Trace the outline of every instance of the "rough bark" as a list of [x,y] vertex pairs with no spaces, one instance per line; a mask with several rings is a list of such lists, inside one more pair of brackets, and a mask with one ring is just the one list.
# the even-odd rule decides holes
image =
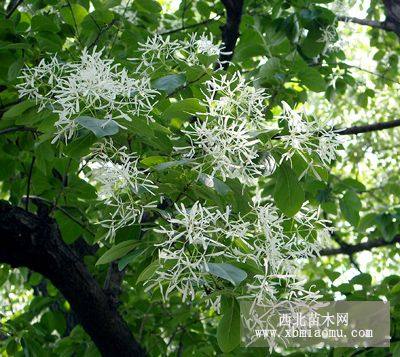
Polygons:
[[226,10],[226,24],[221,27],[222,35],[222,40],[224,44],[223,53],[222,52],[219,59],[223,64],[223,68],[227,69],[229,65],[229,61],[233,58],[234,51],[236,44],[237,40],[239,37],[239,31],[242,14],[243,6],[243,0],[221,0]]
[[4,201],[0,201],[0,262],[9,264],[14,267],[25,266],[44,275],[53,283],[70,303],[81,324],[101,352],[103,356],[145,356],[144,351],[134,339],[129,329],[108,297],[97,282],[91,275],[80,258],[71,248],[63,242],[56,224],[52,219],[27,212]]

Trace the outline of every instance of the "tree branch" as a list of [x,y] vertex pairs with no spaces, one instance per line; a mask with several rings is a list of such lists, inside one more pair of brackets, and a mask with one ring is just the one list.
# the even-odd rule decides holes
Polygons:
[[225,70],[229,67],[229,62],[233,57],[234,51],[239,34],[239,29],[242,15],[243,5],[243,0],[221,0],[225,8],[226,12],[226,24],[221,27],[222,35],[222,39],[224,47],[219,59],[222,65]]
[[395,29],[389,24],[384,21],[382,22],[373,20],[356,18],[355,17],[343,16],[338,16],[337,19],[342,22],[350,22],[379,29],[387,31],[394,31]]
[[162,35],[167,35],[182,31],[190,29],[199,27],[207,24],[214,21],[218,21],[220,17],[220,15],[218,14],[213,17],[202,21],[200,22],[182,26],[182,27],[177,28],[165,31],[159,34]]
[[5,17],[7,19],[11,17],[12,15],[22,3],[24,1],[22,0],[13,0],[15,1],[11,1],[7,9],[7,13]]
[[361,251],[370,250],[374,248],[383,247],[393,245],[400,242],[400,235],[396,235],[392,241],[387,241],[382,238],[368,241],[368,242],[361,243],[352,245],[348,244],[341,245],[339,248],[333,248],[323,249],[320,253],[321,256],[332,256],[340,254],[344,254],[350,256]]
[[23,126],[15,126],[17,127],[12,127],[1,130],[0,131],[0,135],[14,132],[21,131],[29,131],[35,133],[37,133],[37,130],[34,128],[27,127]]
[[344,129],[339,129],[337,130],[337,134],[342,135],[350,135],[364,133],[383,130],[392,128],[400,126],[400,119],[396,119],[396,120],[385,122],[371,124],[369,125],[355,126]]
[[0,200],[0,262],[16,267],[25,266],[46,276],[60,291],[69,302],[83,327],[101,352],[103,356],[145,356],[144,351],[134,339],[128,327],[95,279],[91,275],[81,260],[74,252],[62,239],[56,223],[48,217],[39,217],[20,208],[11,205],[7,202]]
[[400,5],[398,0],[383,0],[384,6],[385,6],[386,18],[383,22],[373,20],[365,19],[361,19],[353,17],[343,16],[338,16],[337,18],[339,21],[350,22],[379,29],[386,31],[395,32],[400,38]]

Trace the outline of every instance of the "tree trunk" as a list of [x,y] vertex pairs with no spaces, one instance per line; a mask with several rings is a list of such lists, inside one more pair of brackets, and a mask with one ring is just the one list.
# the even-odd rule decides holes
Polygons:
[[127,325],[123,320],[115,307],[97,282],[91,275],[80,258],[62,239],[56,223],[49,217],[41,217],[25,211],[19,207],[15,207],[4,201],[0,201],[0,262],[9,264],[14,267],[25,266],[46,276],[59,290],[68,301],[83,327],[101,352],[103,356],[144,356],[145,352],[134,339]]

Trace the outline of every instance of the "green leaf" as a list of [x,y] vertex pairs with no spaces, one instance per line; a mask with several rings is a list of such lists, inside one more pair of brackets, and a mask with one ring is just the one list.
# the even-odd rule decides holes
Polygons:
[[308,68],[303,70],[298,73],[298,77],[302,83],[306,86],[311,90],[315,92],[320,92],[325,91],[326,87],[326,83],[319,71],[314,68]]
[[125,256],[120,259],[118,263],[118,267],[121,272],[128,264],[129,264],[135,261],[140,258],[144,254],[147,249],[148,248],[144,248],[140,249],[137,249]]
[[124,256],[134,249],[138,244],[140,242],[136,241],[130,240],[129,241],[125,241],[118,244],[114,246],[102,255],[97,262],[96,265],[100,265],[109,263],[120,258]]
[[352,278],[350,281],[351,284],[357,284],[365,286],[370,286],[372,281],[372,278],[370,274],[364,273],[362,273]]
[[307,56],[311,58],[313,58],[319,55],[323,50],[325,46],[325,43],[321,40],[322,38],[322,34],[320,30],[316,28],[314,28],[308,32],[307,36],[304,41],[301,47],[302,52]]
[[82,116],[78,118],[77,117],[76,122],[82,126],[91,131],[99,138],[116,134],[120,130],[116,122],[112,120],[107,120],[97,119],[92,117],[86,116]]
[[334,289],[344,294],[347,294],[352,292],[353,290],[353,286],[351,284],[347,283],[343,283],[336,287],[334,287]]
[[161,171],[166,169],[169,168],[182,165],[185,165],[191,162],[193,160],[186,159],[182,159],[180,160],[165,162],[159,164],[154,166],[154,169],[158,171]]
[[169,121],[173,119],[177,119],[183,122],[189,119],[197,113],[203,113],[206,111],[206,107],[200,103],[199,99],[193,98],[188,98],[177,102],[172,103],[162,114],[162,118],[167,121]]
[[373,227],[375,225],[376,221],[376,218],[379,216],[375,213],[369,213],[360,219],[357,229],[361,232],[364,232],[369,228]]
[[12,107],[4,113],[2,117],[5,119],[6,118],[11,118],[16,117],[20,115],[29,109],[36,105],[35,102],[31,101],[24,101],[22,102],[17,104]]
[[223,196],[227,195],[228,193],[232,192],[232,189],[226,184],[220,180],[216,178],[206,174],[201,173],[199,177],[199,181],[203,183],[206,186],[212,188],[219,194]]
[[366,186],[357,180],[352,178],[344,178],[346,179],[342,180],[340,184],[342,184],[348,188],[355,190],[357,192],[362,192],[366,190]]
[[339,272],[330,270],[328,269],[324,269],[325,273],[332,282],[334,282],[337,278],[341,276],[341,274]]
[[247,273],[241,269],[238,268],[230,264],[226,263],[208,263],[206,269],[209,273],[213,275],[224,279],[230,281],[234,286],[238,285],[247,278]]
[[340,206],[343,216],[349,223],[355,227],[358,225],[360,218],[359,212],[362,206],[359,198],[357,194],[352,190],[350,190],[345,193],[343,197],[340,201]]
[[152,277],[159,267],[159,261],[157,260],[155,260],[142,271],[139,276],[137,280],[137,283],[148,280],[149,279]]
[[155,166],[168,161],[169,158],[164,156],[150,156],[141,160],[141,163],[146,166],[149,167]]
[[168,94],[170,94],[185,84],[186,80],[185,74],[181,73],[177,74],[174,74],[163,77],[156,79],[153,83],[153,88],[164,91]]
[[284,163],[275,171],[276,183],[273,195],[275,202],[277,206],[283,213],[289,217],[291,217],[297,213],[301,209],[302,205],[305,200],[305,195],[302,187],[299,182],[297,177],[293,170],[290,167],[288,163]]
[[226,304],[225,302],[226,308],[224,309],[224,313],[218,325],[217,330],[217,341],[219,346],[224,353],[228,353],[235,349],[239,345],[240,341],[240,309],[239,305],[237,301],[234,297],[230,296],[225,298],[227,299]]
[[259,77],[264,84],[264,82],[271,83],[278,83],[280,78],[277,75],[279,72],[281,66],[279,58],[272,57],[264,64],[260,67],[259,72]]
[[90,151],[91,147],[96,140],[95,136],[89,133],[88,134],[78,138],[74,140],[65,147],[64,152],[67,155],[74,158],[78,159],[90,153]]
[[52,16],[48,14],[49,15],[43,16],[45,15],[37,15],[32,18],[31,23],[31,27],[32,31],[38,32],[41,31],[52,32],[54,33],[59,31],[60,29],[59,25],[55,23],[54,19],[55,19],[54,15]]
[[135,5],[136,5],[141,9],[150,12],[154,13],[158,13],[162,11],[162,8],[158,1],[152,0],[135,0]]
[[75,3],[71,3],[70,5],[65,7],[61,8],[60,12],[65,22],[74,28],[80,25],[84,19],[88,14],[88,12],[84,7],[79,4]]

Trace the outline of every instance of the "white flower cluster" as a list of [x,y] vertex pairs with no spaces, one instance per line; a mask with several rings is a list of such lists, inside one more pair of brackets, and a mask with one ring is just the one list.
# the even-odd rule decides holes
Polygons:
[[99,223],[108,230],[107,238],[114,238],[117,230],[125,226],[140,222],[145,208],[150,208],[154,207],[154,202],[142,200],[143,196],[153,196],[157,187],[149,178],[149,172],[145,169],[139,168],[139,157],[134,153],[128,153],[126,147],[115,148],[111,139],[100,144],[95,149],[95,155],[90,160],[91,173],[90,178],[99,184],[99,196],[110,209],[109,216]]
[[168,36],[164,36],[160,34],[156,34],[156,35],[149,37],[145,43],[140,43],[139,51],[141,52],[142,56],[141,62],[147,67],[152,67],[160,63],[167,66],[168,61],[178,61],[187,63],[189,65],[195,65],[200,64],[199,55],[214,56],[218,57],[221,53],[221,46],[214,44],[212,35],[209,37],[204,34],[201,35],[193,34],[187,39],[183,40],[173,40]]
[[224,181],[227,178],[238,178],[243,184],[253,184],[256,179],[263,174],[268,175],[274,170],[275,165],[271,157],[262,158],[260,154],[259,147],[260,141],[254,137],[252,129],[251,131],[245,122],[240,123],[226,117],[218,117],[216,118],[207,118],[201,122],[197,122],[189,126],[186,130],[181,131],[187,135],[190,140],[190,146],[182,147],[175,147],[175,150],[184,152],[185,157],[196,159],[195,167],[201,171],[206,170],[210,168],[212,177],[218,174]]
[[135,74],[137,78],[130,77],[126,69],[122,68],[111,60],[102,58],[102,52],[95,49],[90,53],[85,49],[80,56],[80,60],[74,63],[62,63],[54,56],[48,63],[43,59],[36,67],[24,69],[21,77],[22,83],[17,86],[20,96],[35,100],[39,105],[39,111],[48,105],[59,117],[55,125],[57,130],[53,142],[61,139],[66,141],[73,136],[78,126],[76,119],[81,116],[89,116],[99,119],[116,120],[121,119],[131,121],[135,116],[143,115],[150,119],[156,96],[158,92],[151,88],[149,77],[143,74]]
[[165,300],[173,290],[180,292],[183,300],[194,299],[197,293],[204,296],[203,292],[217,288],[216,283],[207,267],[209,263],[230,262],[249,262],[265,273],[254,276],[253,283],[247,284],[248,292],[243,298],[251,298],[257,303],[285,298],[290,300],[315,298],[315,293],[305,291],[299,278],[299,261],[317,255],[321,247],[321,242],[329,232],[324,221],[318,218],[319,212],[304,209],[293,218],[284,218],[271,203],[262,204],[260,199],[255,199],[253,210],[247,217],[234,216],[228,206],[225,212],[212,208],[204,207],[198,201],[191,207],[175,206],[176,216],[167,218],[168,226],[155,230],[165,236],[166,240],[159,244],[159,258],[161,265],[156,274],[148,283],[147,290],[159,286]]
[[246,122],[250,123],[249,127],[254,130],[265,128],[265,113],[266,101],[269,97],[264,88],[257,88],[250,86],[246,80],[240,72],[236,72],[232,75],[224,74],[218,77],[214,77],[206,82],[206,89],[203,93],[205,98],[204,103],[207,108],[207,116],[218,117],[224,117],[233,119],[240,122]]
[[244,184],[253,184],[258,177],[270,175],[275,170],[275,162],[272,156],[267,153],[260,154],[260,141],[257,137],[257,130],[263,127],[263,117],[264,103],[267,98],[264,89],[257,89],[248,85],[240,73],[236,73],[230,78],[226,75],[222,75],[219,79],[213,78],[205,83],[206,86],[204,104],[207,109],[206,113],[195,113],[200,119],[189,125],[182,132],[189,138],[189,146],[174,147],[176,151],[183,152],[185,156],[197,160],[194,166],[202,171],[211,170],[211,176],[219,175],[224,181],[228,178],[237,178]]
[[[338,149],[342,144],[339,137],[336,132],[332,129],[315,120],[311,121],[307,121],[302,112],[298,112],[292,109],[286,102],[282,102],[283,110],[281,117],[287,124],[289,133],[280,137],[281,140],[287,150],[282,156],[282,160],[290,160],[295,153],[298,153],[309,165],[312,169],[313,162],[310,157],[313,153],[317,154],[323,165],[329,165],[336,157]],[[307,153],[309,157],[305,157]]]
[[328,53],[336,51],[341,50],[347,45],[347,42],[341,38],[338,38],[338,35],[336,31],[336,27],[334,25],[330,25],[328,26],[323,28],[322,31],[322,35],[318,42],[322,42],[325,43],[326,52]]

